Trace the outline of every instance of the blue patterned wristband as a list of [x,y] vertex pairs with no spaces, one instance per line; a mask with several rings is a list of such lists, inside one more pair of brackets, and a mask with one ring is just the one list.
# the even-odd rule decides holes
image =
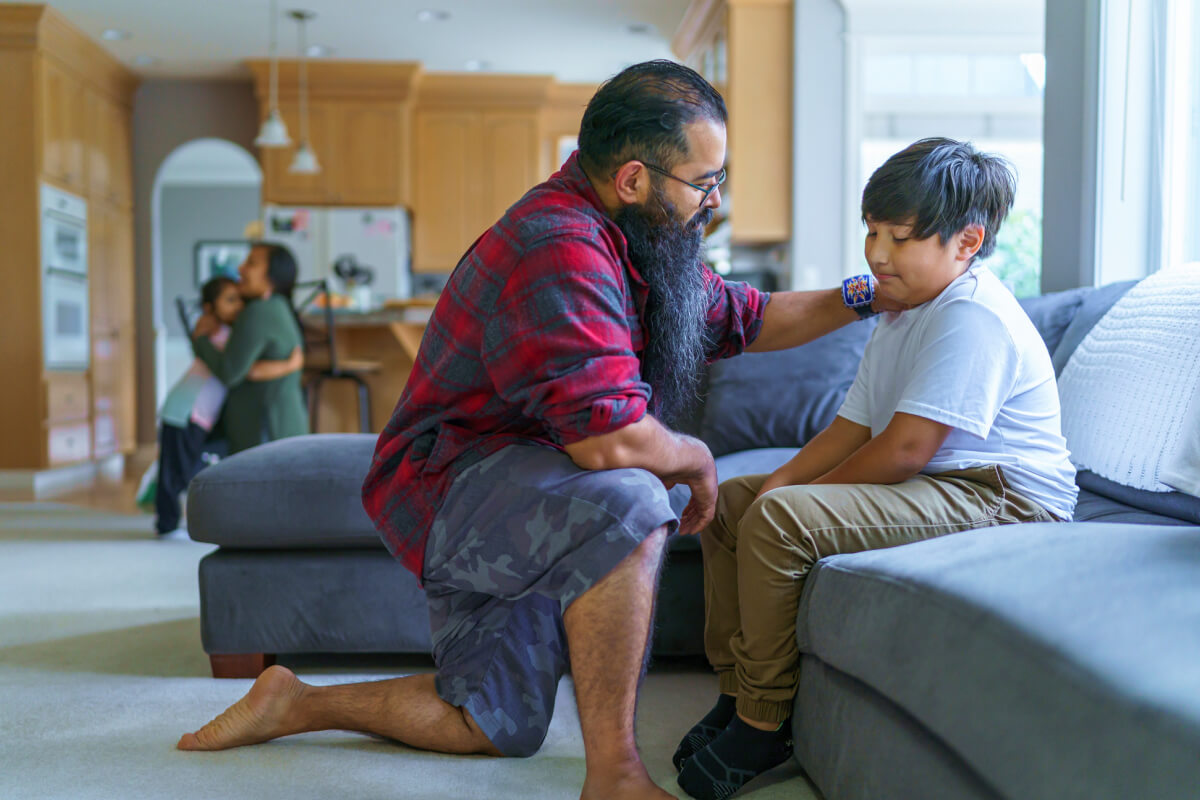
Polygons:
[[861,319],[869,318],[878,314],[871,308],[871,304],[875,298],[875,283],[873,277],[868,274],[862,274],[845,279],[842,283],[842,296],[843,302],[847,307],[855,310]]

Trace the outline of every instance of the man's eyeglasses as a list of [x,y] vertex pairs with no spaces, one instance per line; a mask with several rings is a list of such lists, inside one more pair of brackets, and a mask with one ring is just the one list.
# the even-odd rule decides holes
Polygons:
[[665,169],[645,161],[640,161],[644,166],[653,171],[682,183],[701,192],[701,197],[699,205],[702,207],[706,202],[710,194],[725,182],[727,175],[726,169],[722,168],[720,172],[716,175],[713,183],[707,186],[703,186],[692,183],[676,176]]

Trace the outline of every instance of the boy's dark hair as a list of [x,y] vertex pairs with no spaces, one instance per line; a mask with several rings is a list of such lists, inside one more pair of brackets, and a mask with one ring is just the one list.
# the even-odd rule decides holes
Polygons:
[[237,281],[227,276],[217,276],[210,279],[204,283],[201,289],[201,305],[214,305],[221,293],[229,286],[237,287]]
[[656,166],[669,170],[687,155],[688,147],[684,127],[699,119],[707,119],[726,124],[728,116],[724,101],[716,89],[694,70],[668,60],[654,60],[630,66],[603,84],[590,101],[583,115],[578,140],[581,161],[587,172],[605,176],[630,160],[651,159]]
[[1017,180],[1009,163],[1002,157],[978,152],[971,144],[944,138],[927,138],[918,141],[892,156],[873,173],[863,192],[861,209],[863,221],[912,224],[914,237],[922,240],[936,233],[943,243],[969,225],[978,224],[984,228],[984,240],[974,259],[985,259],[993,252],[997,234],[1014,201]]

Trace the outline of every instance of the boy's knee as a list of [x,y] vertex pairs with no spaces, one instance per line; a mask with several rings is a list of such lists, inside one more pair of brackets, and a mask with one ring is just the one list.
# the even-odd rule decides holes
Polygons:
[[724,481],[719,486],[714,522],[708,528],[722,527],[731,534],[736,534],[740,521],[755,501],[755,497],[766,476],[743,476]]

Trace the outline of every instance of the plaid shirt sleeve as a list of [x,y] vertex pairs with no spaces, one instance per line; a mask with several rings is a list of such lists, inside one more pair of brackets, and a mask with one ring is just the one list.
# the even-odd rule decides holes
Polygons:
[[540,241],[523,254],[521,262],[505,286],[483,332],[482,361],[501,399],[520,407],[524,416],[544,422],[554,441],[562,446],[614,431],[643,418],[651,390],[641,378],[639,360],[634,352],[626,309],[623,270],[610,254],[583,236],[559,235]]
[[740,354],[755,341],[761,331],[764,311],[769,299],[769,294],[760,291],[743,282],[725,281],[713,271],[705,270],[710,299],[707,317],[708,330],[711,344],[706,354],[709,363]]

